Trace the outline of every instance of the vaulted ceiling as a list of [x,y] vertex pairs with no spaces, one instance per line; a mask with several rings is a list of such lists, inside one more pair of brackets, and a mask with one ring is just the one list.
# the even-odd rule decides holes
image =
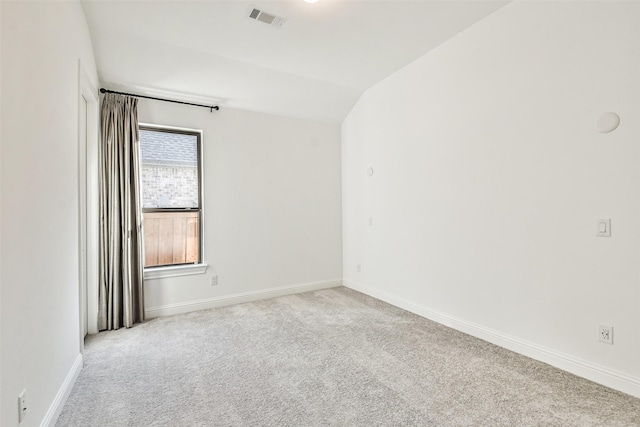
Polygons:
[[[489,0],[406,1],[324,0],[311,4],[298,0],[266,1],[194,1],[184,0],[162,1],[84,1],[83,5],[92,37],[101,84],[108,88],[198,102],[214,102],[223,106],[338,123],[342,121],[365,90],[506,4],[508,0],[493,1]],[[249,18],[253,7],[288,19],[281,29]]]

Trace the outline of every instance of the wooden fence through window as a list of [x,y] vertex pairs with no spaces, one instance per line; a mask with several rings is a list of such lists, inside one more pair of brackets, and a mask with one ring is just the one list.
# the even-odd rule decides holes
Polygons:
[[149,212],[144,214],[145,267],[174,264],[193,263],[198,262],[198,212]]

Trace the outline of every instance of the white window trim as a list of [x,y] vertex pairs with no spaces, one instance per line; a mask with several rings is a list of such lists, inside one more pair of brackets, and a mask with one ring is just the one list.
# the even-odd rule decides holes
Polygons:
[[152,267],[144,269],[144,279],[149,280],[172,277],[192,275],[204,274],[208,268],[208,264],[204,263],[198,264],[191,264],[160,267]]

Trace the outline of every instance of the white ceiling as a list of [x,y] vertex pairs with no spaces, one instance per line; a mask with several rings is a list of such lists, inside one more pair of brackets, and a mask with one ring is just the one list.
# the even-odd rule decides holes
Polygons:
[[[163,1],[84,1],[82,3],[91,33],[101,82],[105,87],[176,99],[217,103],[222,107],[231,107],[309,119],[340,123],[366,89],[506,4],[509,0],[383,1],[349,0],[321,0],[313,5],[300,0],[265,1],[195,1],[185,0]],[[248,18],[252,5],[271,13],[286,16],[288,20],[282,30]]]

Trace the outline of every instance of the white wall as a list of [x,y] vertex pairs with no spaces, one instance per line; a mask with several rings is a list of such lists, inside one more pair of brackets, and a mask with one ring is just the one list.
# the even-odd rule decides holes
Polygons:
[[2,382],[1,423],[3,427],[18,426],[17,396],[24,387],[28,393],[28,416],[19,426],[35,426],[51,418],[56,401],[67,377],[77,364],[79,353],[78,222],[78,61],[79,57],[92,79],[98,81],[88,31],[80,5],[76,2],[13,2],[1,1],[2,58],[1,81],[2,92],[1,167],[1,240]]
[[[2,363],[3,356],[2,355],[2,332],[3,328],[2,323],[2,246],[0,242],[0,408],[2,408],[3,397],[1,384],[3,384]],[[2,129],[2,65],[1,67],[2,61],[2,32],[0,29],[0,129]],[[1,195],[2,183],[2,133],[0,130],[0,232],[1,234],[2,214],[2,199]],[[2,8],[0,5],[0,24],[2,21]],[[0,416],[0,425],[2,425],[2,421]]]
[[[206,274],[144,281],[147,315],[153,316],[208,307],[243,300],[229,297],[249,294],[256,296],[272,296],[267,291],[283,287],[291,288],[285,292],[308,289],[297,285],[326,286],[340,284],[342,272],[341,232],[340,126],[225,108],[212,113],[206,109],[145,100],[139,100],[139,122],[204,130],[204,261],[210,265]],[[211,274],[219,275],[219,286],[209,286]]]
[[[640,2],[519,2],[511,3],[367,91],[342,125],[344,278],[348,285],[500,344],[640,396],[640,78]],[[599,134],[594,129],[596,117],[610,110],[621,115],[621,126],[611,134]],[[597,324],[614,325],[614,346],[596,341]],[[612,238],[595,237],[595,218],[612,218]],[[372,178],[365,175],[368,166],[376,168]]]

